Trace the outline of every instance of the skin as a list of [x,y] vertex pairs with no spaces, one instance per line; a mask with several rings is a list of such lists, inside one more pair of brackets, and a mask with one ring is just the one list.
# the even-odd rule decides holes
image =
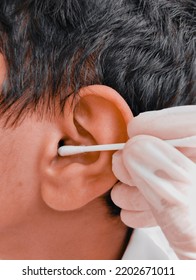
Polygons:
[[[16,127],[4,129],[4,116],[0,120],[0,168],[0,259],[120,259],[127,243],[127,227],[121,222],[120,217],[111,217],[108,207],[103,199],[103,195],[112,187],[117,180],[112,173],[111,168],[112,153],[82,155],[77,157],[59,158],[57,151],[59,140],[66,136],[68,143],[92,143],[92,138],[94,142],[107,141],[108,139],[100,139],[90,129],[84,133],[75,129],[70,113],[70,106],[68,102],[63,115],[57,114],[53,118],[44,117],[41,121],[36,114],[26,117],[24,121]],[[3,83],[6,71],[5,64],[1,55],[0,60],[0,82]],[[110,141],[125,141],[127,136],[125,132],[119,138],[109,132]],[[113,105],[108,107],[108,103],[104,101],[103,107],[111,108],[111,119],[117,117],[119,113],[114,109]],[[107,137],[107,131],[101,134],[98,130],[98,136]],[[94,127],[94,123],[88,126],[84,119],[83,126]],[[74,179],[69,180],[70,174],[75,173]],[[106,168],[107,176],[101,174]],[[122,127],[122,117],[120,117],[120,126]],[[91,98],[87,103],[91,106]],[[103,128],[98,123],[97,127]],[[126,120],[123,129],[125,130]]]

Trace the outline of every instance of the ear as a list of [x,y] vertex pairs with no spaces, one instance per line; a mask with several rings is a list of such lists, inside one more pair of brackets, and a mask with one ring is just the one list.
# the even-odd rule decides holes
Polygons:
[[[44,168],[44,174],[41,187],[43,199],[47,205],[56,210],[73,210],[81,207],[107,192],[114,185],[117,180],[112,172],[112,155],[114,152],[104,151],[106,152],[99,152],[85,153],[72,156],[62,157],[58,156],[48,160],[47,168]],[[127,141],[127,124],[132,117],[131,111],[124,99],[113,89],[105,86],[97,85],[93,85],[81,89],[78,96],[74,101],[71,112],[68,103],[65,107],[65,113],[62,122],[60,126],[62,131],[64,130],[64,142],[59,142],[63,145],[93,145],[100,144],[119,143]]]
[[2,54],[0,52],[0,92],[1,90],[2,86],[4,79],[5,81],[6,73],[6,65],[5,60]]

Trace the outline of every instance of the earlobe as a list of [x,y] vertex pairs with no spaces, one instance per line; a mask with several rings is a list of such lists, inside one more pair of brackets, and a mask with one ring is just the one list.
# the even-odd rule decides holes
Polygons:
[[[70,156],[62,158],[60,156],[50,163],[46,169],[42,186],[42,195],[43,199],[47,205],[56,210],[73,210],[81,207],[107,192],[114,185],[117,180],[112,172],[112,156],[113,152],[94,152],[92,153],[81,154],[74,156]],[[94,85],[82,89],[79,93],[79,98],[76,102],[72,114],[72,122],[69,118],[69,123],[66,123],[66,118],[63,120],[66,127],[74,126],[71,131],[77,131],[73,137],[75,145],[88,145],[105,144],[125,142],[128,138],[127,133],[127,123],[132,117],[131,111],[126,103],[118,93],[109,87],[104,86]],[[70,145],[70,139],[68,139],[66,144]]]

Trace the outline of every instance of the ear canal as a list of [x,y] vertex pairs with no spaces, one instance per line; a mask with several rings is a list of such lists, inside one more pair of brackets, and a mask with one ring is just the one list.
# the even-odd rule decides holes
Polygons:
[[[105,151],[103,152],[97,152],[78,154],[74,156],[62,157],[55,158],[45,171],[44,180],[42,180],[42,198],[48,206],[56,210],[74,210],[86,205],[86,204],[103,195],[111,189],[117,180],[112,171],[112,156],[115,151]],[[126,103],[116,91],[108,87],[102,86],[90,86],[81,90],[79,94],[80,98],[76,103],[73,112],[73,122],[67,124],[75,127],[78,135],[76,141],[82,145],[108,144],[126,142],[128,138],[127,133],[127,122],[132,118],[132,114]],[[66,145],[71,145],[68,141]],[[66,119],[63,120],[66,123]]]

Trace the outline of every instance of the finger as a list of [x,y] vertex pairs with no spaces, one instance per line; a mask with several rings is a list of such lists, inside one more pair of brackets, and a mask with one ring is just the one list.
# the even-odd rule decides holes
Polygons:
[[155,136],[162,139],[176,139],[196,135],[196,127],[195,123],[196,115],[196,105],[191,105],[189,106],[182,106],[169,108],[157,111],[146,112],[139,115],[133,119],[131,121],[128,126],[128,133],[130,138],[136,135],[143,134]]
[[137,136],[128,141],[122,153],[123,162],[125,167],[129,166],[133,163],[137,163],[142,166],[146,166],[152,172],[154,172],[162,170],[171,177],[179,181],[189,182],[190,176],[190,170],[196,171],[195,165],[192,162],[176,149],[167,143],[157,138],[150,136],[144,135],[140,135],[142,136]]
[[119,151],[113,154],[112,163],[112,170],[117,179],[124,183],[129,185],[130,186],[134,186],[134,182],[133,184],[131,176],[128,172],[124,165],[122,157],[122,151]]
[[[157,209],[162,210],[167,206],[170,206],[178,204],[183,204],[185,203],[185,199],[183,195],[175,188],[171,182],[156,175],[151,173],[147,168],[143,168],[140,164],[133,163],[131,172],[133,175],[135,184],[146,199],[153,207]],[[142,176],[140,175],[143,174]],[[164,176],[165,178],[165,173]]]
[[114,203],[119,207],[125,210],[138,211],[143,211],[150,210],[150,207],[148,203],[144,197],[137,188],[133,186],[129,186],[121,183],[117,183],[113,188],[111,192],[111,197]]
[[177,149],[185,156],[195,163],[196,163],[196,148],[185,148],[181,147]]
[[196,174],[196,168],[194,164],[173,147],[161,140],[150,136],[137,136],[127,144],[123,152],[123,160],[125,166],[130,173],[134,182],[148,201],[150,200],[157,205],[157,201],[168,201],[168,203],[173,203],[182,202],[184,198],[183,195],[184,188],[186,188],[188,183],[190,185],[191,175],[189,174]]
[[148,227],[157,226],[157,223],[151,212],[152,211],[133,211],[121,210],[121,215],[120,213],[121,219],[125,225],[126,225],[133,228],[139,228]]

